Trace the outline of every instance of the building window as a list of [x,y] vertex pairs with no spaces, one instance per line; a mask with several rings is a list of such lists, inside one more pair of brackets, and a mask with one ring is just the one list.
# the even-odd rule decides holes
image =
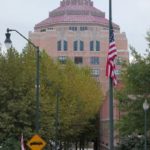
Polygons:
[[74,63],[77,64],[82,64],[83,62],[83,58],[81,57],[75,57],[74,59]]
[[122,58],[120,57],[118,57],[114,60],[116,60],[116,64],[119,65],[123,64],[122,63]]
[[64,40],[64,51],[67,51],[68,47],[68,44],[66,40]]
[[74,51],[77,51],[78,49],[78,41],[74,41]]
[[90,63],[93,65],[98,65],[99,63],[99,57],[90,57]]
[[66,56],[60,56],[59,55],[58,60],[61,64],[66,64],[67,58]]
[[39,31],[43,32],[46,32],[46,29],[42,29]]
[[115,71],[116,75],[120,75],[121,74],[121,70],[117,70]]
[[82,41],[74,41],[74,46],[73,44],[74,50],[75,51],[83,51],[84,49],[84,42]]
[[94,41],[90,41],[90,51],[94,51]]
[[77,27],[69,27],[69,30],[73,31],[77,31]]
[[100,51],[100,42],[98,41],[96,41],[96,51]]
[[53,30],[52,26],[51,28],[48,28],[48,30]]
[[[67,51],[68,50],[68,44],[66,40],[62,41],[61,40],[57,42],[57,50],[60,51],[64,50],[64,51]],[[63,42],[63,45],[62,45],[62,42]],[[62,46],[63,46],[63,47]]]
[[[100,51],[100,42],[98,41],[94,42],[96,41],[90,41],[90,51]],[[96,44],[96,45],[95,46],[95,44]]]
[[80,41],[80,51],[83,51],[84,49],[84,42],[82,41]]
[[98,69],[91,69],[91,72],[92,76],[97,77],[100,75],[100,70]]
[[84,31],[89,29],[86,27],[80,27],[80,31]]
[[61,51],[61,41],[58,41],[57,44],[57,50],[60,51]]

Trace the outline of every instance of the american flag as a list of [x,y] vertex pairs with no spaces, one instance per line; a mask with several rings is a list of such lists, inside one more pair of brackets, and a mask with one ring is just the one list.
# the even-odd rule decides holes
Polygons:
[[115,59],[117,56],[117,50],[115,42],[114,37],[113,27],[111,25],[110,32],[109,47],[107,58],[106,71],[106,76],[112,78],[113,84],[113,85],[117,85],[116,69],[115,63]]

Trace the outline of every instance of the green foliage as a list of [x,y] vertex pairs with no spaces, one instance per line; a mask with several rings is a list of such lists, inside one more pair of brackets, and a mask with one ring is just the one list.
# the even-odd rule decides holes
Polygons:
[[[70,61],[68,59],[67,64],[63,65],[58,62],[54,61],[43,51],[40,54],[40,133],[43,138],[47,141],[55,138],[56,114],[56,101],[57,95],[59,100],[59,116],[59,139],[65,140],[70,139],[77,139],[84,130],[92,125],[90,120],[94,119],[95,115],[98,111],[102,100],[102,93],[100,87],[95,80],[91,78],[89,68],[81,68],[75,65]],[[22,53],[19,54],[15,49],[10,49],[4,54],[0,54],[0,136],[0,142],[4,141],[9,138],[13,138],[16,139],[21,136],[21,133],[24,133],[25,140],[27,140],[34,134],[35,126],[35,91],[36,61],[35,49],[29,45],[25,47]]]
[[150,29],[147,33],[146,39],[148,43],[148,48],[150,48]]
[[[96,81],[91,78],[89,69],[85,68],[80,68],[72,63],[69,59],[65,65],[63,65],[58,63],[54,63],[48,56],[49,61],[46,61],[47,54],[43,54],[44,59],[42,59],[42,65],[41,67],[42,71],[41,80],[42,84],[41,89],[43,94],[42,97],[42,116],[44,123],[41,124],[42,128],[49,128],[48,132],[43,130],[42,134],[45,135],[49,134],[53,139],[55,135],[55,131],[56,107],[56,95],[58,95],[59,103],[59,138],[68,140],[72,137],[71,139],[76,139],[83,131],[86,126],[89,125],[89,119],[92,119],[99,110],[100,103],[102,99],[102,94],[100,91],[100,86],[96,82]],[[49,119],[47,121],[47,115],[49,115]]]
[[149,94],[150,88],[150,77],[149,79],[150,71],[150,53],[148,50],[147,53],[146,52],[145,57],[137,53],[133,47],[131,47],[131,51],[132,53],[133,59],[131,63],[125,66],[124,67],[122,73],[123,71],[122,78],[123,82],[125,87],[126,87],[126,90],[128,90],[128,94],[141,94],[139,93],[145,94]]
[[[122,113],[121,119],[119,121],[117,125],[118,128],[120,132],[120,135],[124,137],[130,135],[137,134],[143,134],[144,130],[144,115],[143,104],[145,100],[146,99],[147,99],[149,104],[150,104],[150,95],[149,97],[150,91],[150,52],[148,49],[146,52],[143,56],[137,53],[135,49],[131,46],[131,50],[133,58],[132,62],[127,65],[125,63],[122,70],[122,76],[123,88],[121,89],[117,92],[117,96],[119,101],[119,108]],[[148,130],[150,130],[150,123],[148,120]],[[147,35],[147,39],[150,44],[150,41],[148,40],[150,35],[148,33]],[[148,109],[148,116],[150,116],[150,112]]]
[[[123,136],[132,135],[133,133],[140,134],[144,134],[144,113],[143,106],[144,98],[139,97],[135,97],[137,98],[133,100],[134,99],[129,98],[123,99],[122,97],[122,102],[120,98],[120,110],[122,113],[123,114],[120,119],[117,125],[118,128],[120,132],[120,135]],[[149,117],[150,113],[148,110],[148,115]],[[149,121],[147,125],[150,126],[150,125]]]
[[14,138],[8,138],[2,145],[2,150],[20,150],[20,146],[21,148],[19,141]]
[[[4,140],[8,137],[17,137],[19,132],[27,132],[31,130],[31,120],[29,115],[31,107],[29,107],[31,102],[28,98],[32,95],[29,96],[30,90],[28,87],[28,85],[24,79],[26,75],[24,74],[23,73],[23,62],[20,55],[16,50],[12,49],[9,49],[5,54],[1,55],[0,60],[0,130],[1,133],[0,140]],[[15,128],[18,127],[19,125],[19,128]]]
[[[121,142],[117,148],[117,150],[143,150],[144,148],[144,137],[135,135],[131,135],[133,136],[128,136],[121,139]],[[150,142],[149,140],[147,144]]]

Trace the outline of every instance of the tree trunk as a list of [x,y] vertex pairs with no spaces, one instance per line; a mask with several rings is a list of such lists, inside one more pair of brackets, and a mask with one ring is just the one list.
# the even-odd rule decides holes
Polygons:
[[81,150],[83,150],[80,148],[82,148],[81,144],[81,140],[80,139],[79,148]]
[[77,150],[78,146],[78,142],[76,142],[75,145],[75,149]]
[[98,150],[98,144],[97,139],[95,139],[94,144],[94,150]]

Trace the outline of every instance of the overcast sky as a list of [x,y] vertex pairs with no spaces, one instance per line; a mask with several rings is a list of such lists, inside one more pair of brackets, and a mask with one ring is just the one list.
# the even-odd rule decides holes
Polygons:
[[[34,25],[47,18],[49,12],[59,6],[60,2],[60,0],[0,0],[0,6],[1,4],[0,13],[0,41],[4,47],[4,44],[6,28],[10,28],[18,30],[20,32],[27,37],[28,37],[28,33],[29,31],[33,31]],[[147,44],[145,40],[146,33],[150,28],[150,0],[112,0],[113,14],[113,22],[114,22],[120,26],[121,30],[121,32],[126,32],[126,34],[128,39],[128,43],[133,46],[141,53],[143,53],[147,47]],[[21,51],[24,46],[25,46],[26,42],[25,40],[15,33],[12,33],[11,38],[13,42],[13,45],[17,50]],[[99,9],[105,12],[107,19],[108,17],[108,12],[109,0],[93,0],[94,2],[94,6]]]

